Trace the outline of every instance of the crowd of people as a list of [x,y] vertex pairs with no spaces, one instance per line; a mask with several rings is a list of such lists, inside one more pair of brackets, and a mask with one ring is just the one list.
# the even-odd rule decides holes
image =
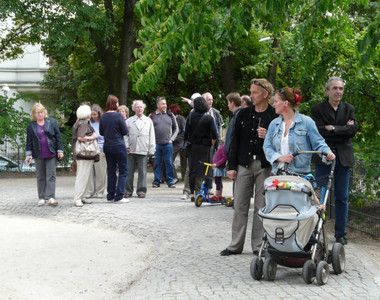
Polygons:
[[[227,176],[234,181],[234,213],[232,223],[232,238],[229,246],[219,253],[223,256],[243,253],[251,200],[254,197],[254,205],[251,235],[251,248],[254,254],[258,253],[263,234],[263,227],[257,211],[265,205],[263,193],[265,179],[287,166],[289,171],[297,173],[309,173],[311,163],[311,155],[293,157],[292,152],[304,150],[317,150],[327,154],[324,159],[337,161],[334,174],[336,205],[335,237],[338,242],[347,245],[346,228],[348,208],[348,189],[350,170],[354,162],[351,140],[358,128],[353,106],[341,101],[344,90],[344,82],[339,76],[328,79],[325,90],[327,99],[312,108],[312,118],[298,112],[297,108],[302,98],[300,90],[287,87],[274,91],[272,84],[264,79],[252,79],[250,86],[250,96],[231,93],[226,96],[226,102],[231,115],[227,127],[223,130],[224,122],[220,112],[213,107],[212,93],[194,94],[189,99],[182,96],[182,101],[193,107],[186,119],[180,114],[181,110],[178,104],[168,105],[165,97],[156,97],[156,110],[148,115],[144,113],[147,104],[140,100],[133,101],[131,108],[134,113],[130,118],[128,107],[119,104],[118,97],[111,95],[107,97],[105,114],[97,103],[91,107],[84,103],[76,110],[77,120],[73,126],[72,151],[77,165],[74,204],[78,207],[91,203],[91,198],[103,198],[105,193],[107,201],[127,203],[135,191],[138,198],[145,198],[147,191],[147,165],[150,157],[154,157],[152,188],[159,188],[165,181],[169,188],[175,188],[179,179],[173,162],[179,154],[181,162],[181,173],[184,186],[182,199],[194,201],[203,177],[209,191],[215,178],[216,192],[210,201],[221,201],[223,197],[223,177]],[[30,162],[32,156],[35,161],[38,195],[38,206],[58,204],[55,198],[56,159],[63,159],[63,143],[56,120],[49,118],[45,107],[37,102],[32,108],[32,120],[27,128],[26,163]],[[329,167],[316,158],[316,178],[329,172]],[[200,162],[212,163],[213,168],[205,175],[206,166]],[[134,189],[134,175],[137,166],[138,186]]]

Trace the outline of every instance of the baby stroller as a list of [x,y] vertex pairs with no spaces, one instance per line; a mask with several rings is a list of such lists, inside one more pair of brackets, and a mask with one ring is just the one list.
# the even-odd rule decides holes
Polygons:
[[[294,268],[303,268],[302,275],[305,282],[311,284],[316,277],[318,285],[323,285],[327,283],[329,275],[329,263],[332,263],[333,270],[337,274],[343,273],[345,266],[345,255],[344,246],[339,243],[335,243],[329,252],[327,236],[325,230],[325,210],[320,208],[320,203],[316,194],[317,189],[309,179],[305,179],[304,175],[291,173],[284,170],[282,175],[272,176],[265,180],[265,194],[266,206],[259,210],[259,215],[262,219],[265,232],[259,253],[252,261],[250,267],[251,276],[256,280],[260,280],[263,275],[266,280],[273,281],[276,275],[277,264]],[[327,181],[327,186],[322,188],[321,203],[326,205],[331,187],[335,163],[334,159]],[[293,154],[294,157],[300,154],[326,154],[319,151],[301,151]]]

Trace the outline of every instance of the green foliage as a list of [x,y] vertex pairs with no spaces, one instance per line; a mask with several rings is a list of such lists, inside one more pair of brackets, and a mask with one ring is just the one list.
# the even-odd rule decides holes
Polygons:
[[27,125],[30,121],[30,114],[24,112],[22,108],[19,110],[15,109],[14,105],[17,101],[21,100],[28,101],[28,95],[20,96],[20,95],[14,98],[8,98],[0,95],[0,138],[2,141],[6,141],[10,142],[12,146],[18,149],[24,147],[26,142],[26,129]]

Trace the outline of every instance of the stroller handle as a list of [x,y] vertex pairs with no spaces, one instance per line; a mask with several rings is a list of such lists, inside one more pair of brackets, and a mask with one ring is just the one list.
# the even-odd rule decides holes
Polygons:
[[322,154],[323,156],[327,156],[328,154],[328,153],[321,151],[297,151],[292,154],[293,157],[297,156],[301,154]]
[[[323,154],[321,155],[326,156],[329,154],[323,151],[297,151],[291,154],[293,155],[291,156],[295,157],[302,154]],[[336,159],[335,159],[331,161],[331,168],[330,172],[332,176],[333,173],[335,168],[336,163]],[[287,172],[288,168],[288,164],[286,163],[285,162],[284,171]],[[329,164],[330,163],[324,162],[325,164]]]

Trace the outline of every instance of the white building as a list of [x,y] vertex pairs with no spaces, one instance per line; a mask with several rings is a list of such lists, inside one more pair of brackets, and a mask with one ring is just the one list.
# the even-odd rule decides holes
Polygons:
[[[31,93],[43,96],[43,95],[49,92],[38,84],[43,78],[49,67],[48,64],[48,58],[44,56],[39,46],[26,46],[23,56],[18,59],[0,62],[0,88],[3,95],[7,85],[9,87],[8,98],[20,93]],[[33,103],[17,103],[16,107],[22,106],[26,112],[30,111]]]
[[[35,94],[44,97],[49,91],[40,86],[39,82],[43,80],[43,76],[47,71],[49,67],[48,62],[48,58],[44,56],[39,46],[25,46],[24,53],[19,59],[4,61],[0,62],[0,92],[3,96],[12,97],[18,94],[29,93]],[[10,157],[14,156],[17,150],[0,140],[0,154]],[[25,112],[30,113],[34,102],[17,101],[14,106],[17,110],[22,107]]]

